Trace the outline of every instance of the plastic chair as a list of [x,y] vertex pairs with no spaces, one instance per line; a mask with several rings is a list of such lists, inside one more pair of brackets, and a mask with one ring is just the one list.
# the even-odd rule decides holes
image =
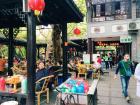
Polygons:
[[44,77],[37,81],[36,83],[39,83],[43,81],[42,89],[40,91],[36,91],[37,99],[37,105],[40,105],[41,102],[39,101],[41,101],[40,96],[41,98],[41,94],[46,93],[47,104],[48,102],[49,104],[49,88],[47,87],[52,77],[53,79],[54,75],[49,75],[51,76]]

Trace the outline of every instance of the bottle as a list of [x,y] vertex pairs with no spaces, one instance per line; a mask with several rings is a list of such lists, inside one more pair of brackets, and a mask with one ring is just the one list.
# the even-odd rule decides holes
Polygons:
[[21,93],[26,94],[27,92],[27,79],[28,78],[24,77],[21,82]]

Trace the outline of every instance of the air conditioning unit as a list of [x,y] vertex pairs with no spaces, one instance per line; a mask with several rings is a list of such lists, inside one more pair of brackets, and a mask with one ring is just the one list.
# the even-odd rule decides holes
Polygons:
[[129,29],[127,30],[139,30],[140,29],[139,25],[135,22],[131,22],[130,24],[129,22]]

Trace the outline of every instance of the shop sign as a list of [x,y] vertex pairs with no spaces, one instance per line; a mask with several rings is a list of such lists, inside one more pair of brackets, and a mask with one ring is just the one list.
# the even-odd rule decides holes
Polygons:
[[120,43],[132,43],[132,37],[130,36],[126,37],[120,37]]
[[112,28],[112,32],[127,32],[128,28],[127,29],[127,24],[122,24],[124,25],[113,25]]
[[103,26],[99,26],[101,27],[91,27],[91,33],[105,33],[105,27]]

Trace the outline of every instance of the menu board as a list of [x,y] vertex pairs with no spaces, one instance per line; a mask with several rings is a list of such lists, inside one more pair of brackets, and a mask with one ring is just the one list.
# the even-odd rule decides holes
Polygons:
[[[83,54],[83,60],[85,64],[90,64],[90,54]],[[100,54],[93,54],[92,56],[92,60],[95,62],[97,62],[97,56],[100,56]]]

